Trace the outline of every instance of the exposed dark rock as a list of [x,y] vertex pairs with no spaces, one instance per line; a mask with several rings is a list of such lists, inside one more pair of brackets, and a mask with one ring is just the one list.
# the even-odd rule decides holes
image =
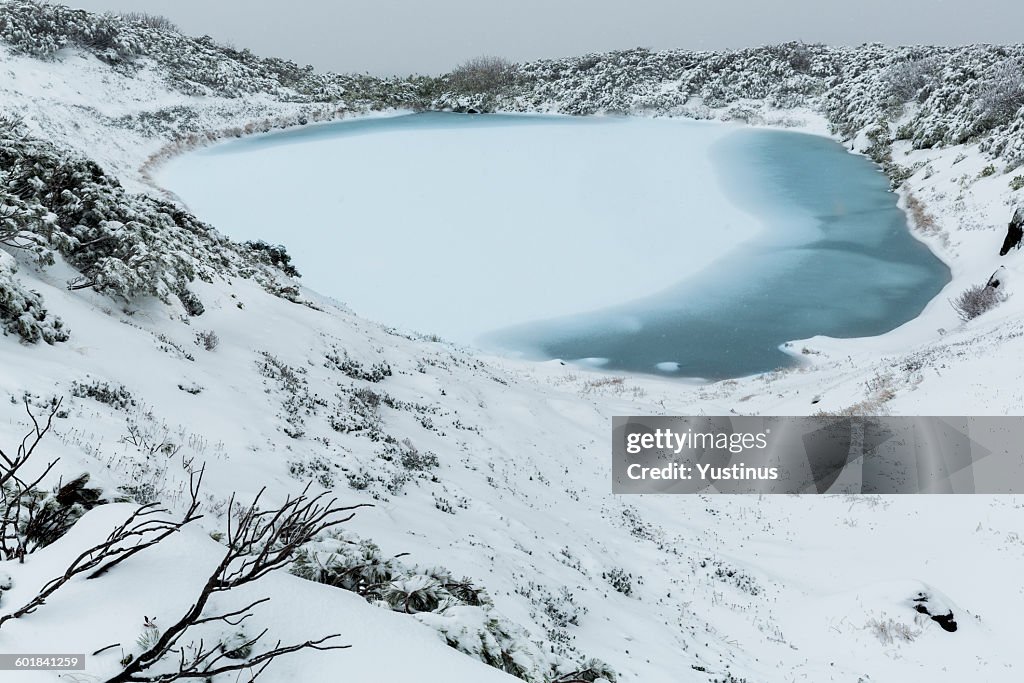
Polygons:
[[996,290],[1004,284],[1006,277],[1006,268],[1001,266],[990,277],[985,286]]
[[936,605],[932,604],[934,601],[932,597],[926,593],[921,592],[913,599],[915,611],[928,616],[940,626],[944,630],[948,632],[956,632],[958,628],[952,609],[947,608],[943,609],[935,609]]
[[957,624],[954,618],[952,611],[951,611],[943,615],[932,615],[931,619],[939,624],[941,628],[948,632],[953,632],[957,631]]
[[1016,209],[1009,224],[1006,236],[999,254],[1004,257],[1012,248],[1020,248],[1021,244],[1022,236],[1024,236],[1024,207]]

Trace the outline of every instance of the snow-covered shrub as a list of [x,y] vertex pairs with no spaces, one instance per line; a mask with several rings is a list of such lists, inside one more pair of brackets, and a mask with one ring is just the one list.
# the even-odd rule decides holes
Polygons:
[[67,262],[82,274],[69,285],[73,289],[88,287],[127,300],[146,295],[155,296],[166,302],[196,277],[211,279],[216,269],[228,270],[231,260],[241,265],[241,256],[230,259],[230,242],[172,204],[143,195],[131,195],[94,163],[41,141],[27,138],[15,129],[0,124],[0,181],[3,191],[21,200],[20,213],[29,215],[23,226],[42,247],[61,253]]
[[788,65],[794,72],[805,74],[811,72],[815,55],[821,45],[811,45],[800,42],[789,42],[783,44],[768,46],[765,50],[774,57]]
[[124,21],[114,15],[98,15],[57,5],[33,1],[6,3],[5,11],[0,16],[0,37],[17,51],[41,58],[49,58],[65,47],[77,47],[87,49],[112,62],[128,59],[139,53],[141,49],[139,37],[123,30]]
[[618,679],[617,673],[606,663],[598,659],[591,658],[583,663],[582,667],[556,676],[550,683],[615,683]]
[[543,668],[537,665],[536,656],[527,645],[536,647],[526,639],[526,634],[509,622],[498,618],[487,610],[461,605],[447,605],[434,612],[416,614],[417,620],[434,629],[442,636],[447,644],[459,651],[520,679],[531,681],[546,681]]
[[203,348],[208,351],[212,351],[216,349],[219,344],[219,337],[214,330],[207,330],[205,331],[197,331],[194,340],[195,344]]
[[912,642],[922,633],[921,629],[891,618],[881,619],[877,617],[873,617],[866,623],[864,628],[870,631],[884,645],[892,645],[897,642]]
[[392,375],[392,369],[386,361],[372,364],[368,368],[361,362],[350,357],[347,351],[343,349],[339,352],[336,347],[325,355],[324,367],[337,370],[351,378],[377,383]]
[[501,92],[514,82],[516,74],[516,66],[504,58],[493,56],[481,56],[468,60],[451,71],[447,77],[447,82],[455,91],[472,94],[493,94]]
[[983,83],[976,102],[976,111],[982,123],[989,127],[1004,125],[1012,120],[1024,105],[1024,62],[1018,59],[1008,59],[993,66],[988,76]]
[[35,343],[41,340],[49,344],[66,341],[69,337],[69,332],[59,317],[50,316],[44,305],[42,296],[37,292],[25,290],[20,280],[16,277],[17,265],[14,258],[0,249],[0,324],[5,334],[15,334],[25,343]]
[[76,380],[72,382],[70,390],[71,395],[80,398],[88,398],[110,406],[118,410],[127,410],[131,407],[137,405],[130,392],[122,385],[94,379],[81,381]]
[[161,333],[153,335],[158,344],[158,348],[162,351],[179,357],[190,362],[194,362],[195,358],[192,354],[187,352],[182,346],[165,334]]
[[895,63],[886,68],[884,74],[884,80],[890,96],[894,104],[900,104],[919,99],[926,87],[933,83],[938,71],[938,63],[936,59],[930,58],[913,59]]
[[[496,610],[489,596],[469,578],[457,578],[444,567],[426,567],[404,564],[401,555],[387,558],[373,542],[333,530],[302,548],[296,555],[290,571],[300,577],[354,592],[375,605],[410,615],[435,630],[450,646],[491,666],[532,683],[546,683],[553,680],[616,681],[615,673],[603,663],[577,655],[569,657],[555,653],[535,641],[526,629],[509,621]],[[594,677],[560,678],[570,672],[594,672]]]
[[704,558],[699,563],[700,567],[708,570],[708,574],[714,579],[732,586],[752,596],[760,595],[763,590],[756,578],[744,571],[734,567],[720,559]]
[[620,567],[615,567],[601,574],[614,590],[626,596],[630,596],[633,591],[633,576]]
[[383,590],[382,597],[394,610],[410,614],[435,611],[440,605],[443,594],[441,587],[432,577],[421,574],[415,574],[408,577],[391,581]]
[[0,547],[4,551],[5,559],[10,559],[21,553],[29,554],[59,540],[85,512],[99,505],[109,502],[102,489],[89,486],[90,477],[86,472],[65,483],[59,483],[49,490],[40,489],[36,486],[23,487],[14,482],[5,483],[2,488],[0,504],[0,516],[3,520],[5,531]]
[[533,606],[531,617],[543,631],[545,639],[551,644],[552,651],[567,655],[571,653],[573,636],[569,633],[568,628],[579,625],[579,621],[588,611],[588,607],[577,602],[575,594],[564,584],[553,589],[542,583],[529,581],[516,587],[516,592],[529,600]]
[[27,250],[41,266],[52,265],[56,253],[81,274],[68,283],[71,290],[90,288],[107,295],[129,301],[150,295],[169,305],[176,297],[190,316],[203,314],[203,303],[187,288],[196,278],[211,282],[216,277],[240,276],[256,279],[266,290],[293,301],[309,305],[299,297],[298,287],[278,283],[280,273],[297,275],[282,248],[256,249],[232,242],[174,204],[145,195],[130,194],[92,161],[27,135],[19,120],[0,116],[0,245]]
[[363,491],[368,489],[375,480],[373,476],[367,469],[361,467],[356,470],[346,472],[345,476],[349,486],[355,490]]
[[222,638],[219,649],[227,659],[244,660],[249,658],[253,651],[252,638],[246,634],[244,627],[233,632]]
[[188,315],[193,317],[197,317],[201,315],[205,312],[205,307],[200,299],[192,292],[186,288],[181,288],[176,293],[179,300]]
[[545,613],[552,621],[556,627],[561,628],[578,625],[580,617],[587,613],[588,609],[576,602],[575,596],[566,586],[562,586],[554,593],[543,591],[541,601]]
[[904,193],[906,210],[912,220],[911,224],[914,230],[928,237],[938,238],[944,244],[948,244],[948,234],[944,232],[936,218],[927,208],[924,202],[917,195],[905,189]]
[[291,258],[283,245],[271,245],[263,241],[249,241],[244,244],[253,254],[259,260],[279,269],[286,275],[290,277],[300,277],[299,273],[292,263]]
[[430,451],[421,451],[412,443],[410,439],[406,438],[401,441],[401,449],[399,459],[402,466],[407,470],[420,471],[427,471],[438,467],[439,463],[437,455]]
[[282,412],[280,416],[285,421],[284,434],[297,440],[305,434],[305,418],[316,414],[321,406],[327,405],[324,401],[309,391],[306,368],[300,367],[291,367],[269,352],[261,352],[260,357],[256,362],[259,373],[264,377],[274,381],[283,396],[281,402]]
[[149,28],[175,32],[181,32],[175,23],[165,16],[161,15],[138,11],[130,11],[128,12],[120,12],[119,16],[123,19],[128,22],[140,24]]
[[20,198],[4,190],[5,171],[0,170],[0,246],[21,250],[31,253],[37,264],[41,266],[53,265],[54,261],[53,251],[48,246],[47,234],[52,232],[56,216],[37,204],[29,205]]
[[384,557],[377,545],[372,542],[334,533],[299,550],[291,569],[292,573],[303,578],[354,592],[371,601],[381,600],[383,589],[396,575],[400,566],[394,558]]
[[343,433],[357,433],[366,436],[375,442],[383,439],[382,420],[379,410],[381,403],[381,395],[368,388],[351,388],[338,395],[339,402],[334,413],[329,418],[329,423],[334,430]]
[[159,628],[148,617],[144,617],[144,625],[140,634],[136,639],[136,644],[140,651],[145,652],[157,644],[161,636]]
[[[331,463],[321,456],[314,455],[304,460],[291,460],[288,464],[289,474],[296,479],[302,481],[314,480],[325,489],[332,489],[335,483]],[[334,468],[339,467],[335,463]]]
[[975,318],[990,310],[1006,299],[1002,290],[985,285],[972,285],[962,292],[950,302],[960,319],[966,322]]

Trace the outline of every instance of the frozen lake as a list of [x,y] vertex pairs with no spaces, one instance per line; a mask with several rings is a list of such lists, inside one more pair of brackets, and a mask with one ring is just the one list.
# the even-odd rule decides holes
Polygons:
[[157,181],[183,199],[194,212],[233,238],[285,244],[307,285],[346,302],[360,314],[394,326],[539,358],[593,359],[608,368],[714,378],[748,374],[787,364],[777,345],[787,340],[820,334],[854,336],[882,333],[914,317],[948,280],[948,270],[910,235],[885,178],[871,163],[815,136],[690,121],[430,113],[334,123],[233,141],[176,158],[160,170]]

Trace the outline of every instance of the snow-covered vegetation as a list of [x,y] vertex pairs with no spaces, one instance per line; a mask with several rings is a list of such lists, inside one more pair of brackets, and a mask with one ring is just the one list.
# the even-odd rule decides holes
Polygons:
[[[1022,505],[1013,497],[783,497],[611,496],[608,425],[615,414],[1013,413],[1024,403],[1024,306],[1015,289],[1021,249],[999,250],[1024,183],[1015,172],[1024,157],[1020,47],[906,48],[784,45],[727,53],[629,51],[520,65],[486,93],[455,91],[451,76],[385,79],[332,75],[182,35],[160,21],[92,14],[45,3],[0,2],[0,388],[1,393],[0,648],[5,652],[85,653],[86,671],[17,673],[25,681],[168,681],[188,677],[280,681],[599,681],[1018,681]],[[170,154],[217,139],[395,107],[689,116],[793,127],[833,136],[880,163],[898,187],[917,235],[951,265],[953,281],[919,318],[877,339],[794,339],[789,350],[807,361],[801,368],[709,384],[599,374],[565,365],[482,357],[432,336],[402,333],[359,318],[332,299],[302,287],[285,247],[231,242],[148,183],[150,169]],[[997,305],[964,322],[949,301],[972,285],[999,289]]]

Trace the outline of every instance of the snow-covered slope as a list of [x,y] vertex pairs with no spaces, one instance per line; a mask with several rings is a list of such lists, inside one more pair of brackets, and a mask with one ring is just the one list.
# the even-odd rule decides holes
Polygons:
[[[145,616],[164,628],[190,607],[203,571],[218,557],[232,493],[244,504],[266,485],[265,506],[279,505],[310,482],[348,504],[373,503],[339,528],[347,540],[375,541],[387,563],[389,584],[437,586],[439,575],[466,576],[490,598],[449,601],[415,615],[275,571],[218,610],[269,595],[245,627],[291,643],[337,632],[350,649],[282,657],[262,675],[265,681],[467,681],[511,679],[552,680],[578,669],[592,682],[603,659],[620,681],[1017,681],[1024,659],[1012,642],[1024,597],[1017,575],[1024,562],[1022,503],[1011,497],[615,497],[610,494],[609,426],[612,415],[849,412],[1012,414],[1021,406],[1023,302],[1014,294],[1021,252],[997,256],[1015,198],[1011,158],[987,140],[1014,131],[1018,116],[967,138],[942,138],[936,148],[878,133],[879,111],[871,90],[906,50],[783,48],[725,55],[648,54],[634,64],[627,53],[578,60],[592,78],[552,63],[525,65],[516,88],[500,95],[445,94],[443,78],[410,82],[319,76],[240,52],[119,21],[13,1],[0,6],[0,103],[22,122],[0,126],[2,220],[28,231],[32,250],[4,246],[0,277],[8,335],[0,339],[0,447],[10,454],[30,426],[23,400],[37,416],[64,399],[33,467],[60,458],[42,490],[86,471],[108,497],[186,506],[189,476],[204,462],[204,518],[97,579],[75,578],[34,612],[0,624],[0,651],[91,653],[117,642],[68,680],[107,681],[127,654],[140,655]],[[573,111],[570,102],[609,102],[573,113],[615,109],[624,97],[630,113],[737,117],[836,135],[890,166],[923,240],[950,263],[955,279],[919,318],[882,337],[865,340],[812,339],[792,344],[809,363],[797,369],[705,385],[595,373],[556,362],[536,364],[484,357],[436,339],[385,329],[291,279],[280,252],[234,244],[162,199],[147,183],[147,169],[169,153],[224,136],[401,104]],[[58,542],[1,565],[0,618],[26,602],[46,579],[61,574],[77,549],[102,538],[130,508],[114,504],[96,507]],[[1006,303],[963,324],[946,300],[1002,266]],[[942,126],[924,99],[888,112],[883,128]],[[699,92],[677,86],[643,60],[682,64],[703,76]],[[921,59],[947,55],[947,69],[998,48],[922,49]],[[954,611],[960,628],[951,634],[914,607]],[[1000,59],[1013,59],[1015,47],[979,63],[965,99]],[[352,87],[356,95],[307,87],[312,82]],[[353,545],[324,540],[313,557]],[[51,337],[24,344],[20,329]],[[798,102],[776,98],[778,88],[801,95]],[[58,680],[55,672],[25,676],[26,680]]]

